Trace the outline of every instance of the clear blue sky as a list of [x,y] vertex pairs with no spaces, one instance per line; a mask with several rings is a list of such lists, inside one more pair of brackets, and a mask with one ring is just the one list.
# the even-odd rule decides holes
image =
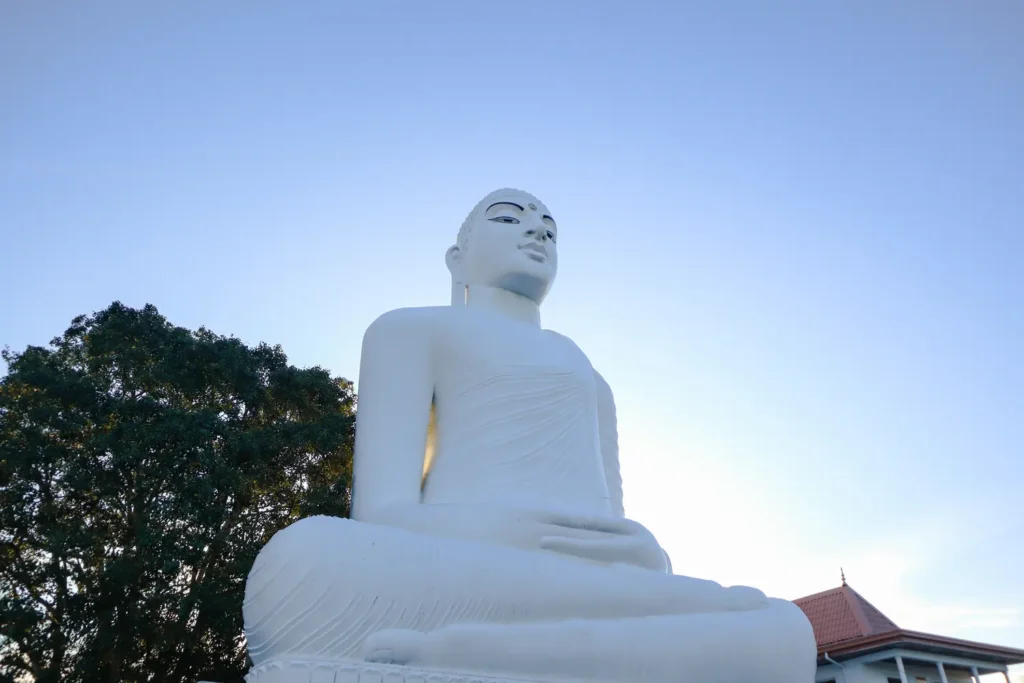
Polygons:
[[662,537],[679,572],[756,585],[790,598],[838,585],[840,564],[853,585],[902,626],[1024,647],[1024,362],[1024,3],[1005,1],[727,2],[65,2],[0,0],[0,345],[44,344],[75,316],[119,300],[137,307],[151,301],[174,323],[282,345],[292,360],[356,379],[361,331],[385,309],[447,302],[449,278],[442,259],[466,213],[485,192],[508,185],[534,192],[550,206],[560,227],[560,278],[544,310],[545,325],[573,336],[617,391],[629,512]]

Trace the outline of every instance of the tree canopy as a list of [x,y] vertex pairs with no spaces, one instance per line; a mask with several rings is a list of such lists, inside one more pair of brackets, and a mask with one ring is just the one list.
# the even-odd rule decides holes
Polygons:
[[9,372],[0,381],[0,681],[137,681],[240,680],[246,668],[241,610],[246,576],[259,550],[277,530],[302,517],[317,514],[348,516],[355,405],[351,383],[317,367],[301,370],[289,365],[281,348],[262,344],[252,347],[202,328],[194,331],[172,325],[150,304],[140,310],[115,303],[99,313],[75,318],[65,333],[45,347],[31,346],[19,353],[3,351]]

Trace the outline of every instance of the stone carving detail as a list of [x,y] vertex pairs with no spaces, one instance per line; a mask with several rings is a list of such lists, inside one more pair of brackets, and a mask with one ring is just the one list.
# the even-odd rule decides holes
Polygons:
[[243,610],[249,654],[255,665],[249,682],[488,681],[663,683],[756,680],[762,683],[812,683],[817,649],[809,622],[796,606],[757,591],[674,574],[667,556],[649,530],[624,515],[614,398],[609,386],[574,342],[540,326],[540,306],[554,282],[558,263],[558,227],[550,210],[537,198],[518,190],[500,190],[485,197],[471,212],[446,256],[453,282],[451,305],[390,311],[372,323],[364,337],[359,383],[352,519],[309,517],[276,534],[259,555],[248,578]]

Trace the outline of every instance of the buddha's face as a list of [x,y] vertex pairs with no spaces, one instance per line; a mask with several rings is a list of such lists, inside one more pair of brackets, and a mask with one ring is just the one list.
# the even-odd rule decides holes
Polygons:
[[449,266],[460,281],[468,285],[484,285],[504,289],[529,298],[539,304],[545,297],[554,281],[557,270],[557,226],[549,211],[539,200],[525,192],[508,190],[493,193],[480,203],[469,219],[471,223],[466,242],[449,250]]

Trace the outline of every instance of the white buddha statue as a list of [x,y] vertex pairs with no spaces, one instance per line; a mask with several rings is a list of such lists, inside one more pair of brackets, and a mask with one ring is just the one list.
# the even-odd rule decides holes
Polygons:
[[451,306],[393,310],[377,319],[365,333],[360,371],[352,519],[317,517],[302,520],[276,534],[260,554],[247,581],[244,614],[253,681],[311,680],[301,667],[333,667],[351,672],[384,671],[386,680],[450,680],[437,672],[476,676],[475,680],[707,683],[717,682],[812,683],[815,671],[815,639],[805,615],[791,602],[766,598],[761,592],[672,574],[667,557],[649,531],[624,516],[614,401],[608,386],[573,341],[541,327],[539,309],[557,274],[558,229],[549,209],[535,197],[514,189],[489,194],[468,216],[446,258],[454,281]]

